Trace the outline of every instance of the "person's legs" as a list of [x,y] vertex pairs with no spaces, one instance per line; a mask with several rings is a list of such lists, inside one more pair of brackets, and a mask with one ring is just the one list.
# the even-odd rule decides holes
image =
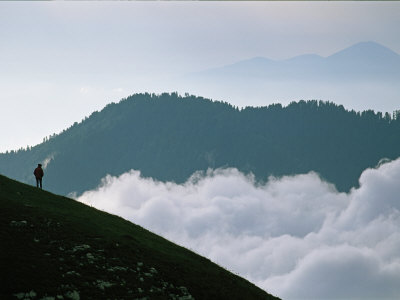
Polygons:
[[40,187],[42,190],[42,178],[36,178],[36,183],[38,189]]

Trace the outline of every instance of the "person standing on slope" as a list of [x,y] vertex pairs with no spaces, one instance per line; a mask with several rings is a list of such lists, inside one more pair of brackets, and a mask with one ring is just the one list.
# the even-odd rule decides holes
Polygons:
[[41,167],[43,166],[40,164],[38,164],[38,167],[34,170],[33,174],[35,175],[36,180],[36,184],[38,188],[42,189],[42,178],[44,175],[43,169]]

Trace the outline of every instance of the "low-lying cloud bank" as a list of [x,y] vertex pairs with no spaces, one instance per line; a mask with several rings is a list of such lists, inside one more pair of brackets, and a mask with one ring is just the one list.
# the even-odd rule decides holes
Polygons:
[[133,170],[118,177],[107,176],[97,190],[84,193],[78,200],[125,218],[205,256],[246,278],[268,291],[285,299],[400,299],[400,159],[364,171],[360,178],[360,187],[348,193],[338,193],[333,186],[323,181],[314,173],[270,179],[265,185],[258,185],[251,176],[246,176],[235,169],[215,170],[206,174],[196,173],[184,184],[164,183],[141,177],[139,172]]

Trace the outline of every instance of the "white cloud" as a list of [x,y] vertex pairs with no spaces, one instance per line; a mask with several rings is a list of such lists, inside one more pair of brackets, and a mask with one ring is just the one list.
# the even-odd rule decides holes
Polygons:
[[43,160],[42,165],[43,165],[43,169],[46,169],[49,164],[53,159],[54,161],[54,154],[55,153],[51,154]]
[[270,179],[266,184],[258,184],[252,176],[246,176],[235,169],[217,170],[194,174],[185,184],[165,183],[141,177],[139,172],[133,170],[118,177],[107,176],[97,190],[84,193],[78,200],[121,216],[191,249],[250,280],[268,291],[285,299],[398,299],[400,295],[400,229],[400,159],[364,171],[360,178],[360,187],[348,193],[338,193],[332,185],[323,181],[314,173]]

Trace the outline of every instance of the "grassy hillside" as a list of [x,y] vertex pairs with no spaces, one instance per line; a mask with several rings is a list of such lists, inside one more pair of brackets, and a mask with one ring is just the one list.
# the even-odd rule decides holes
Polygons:
[[144,229],[121,218],[95,209],[70,199],[49,193],[4,177],[0,177],[0,299],[165,299],[277,299],[245,280],[229,272],[206,259],[168,241]]

